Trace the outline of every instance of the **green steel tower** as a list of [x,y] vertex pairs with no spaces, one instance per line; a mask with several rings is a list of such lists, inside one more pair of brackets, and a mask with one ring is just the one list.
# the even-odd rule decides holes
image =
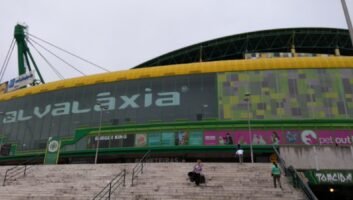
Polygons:
[[30,61],[31,61],[34,67],[37,72],[40,79],[41,83],[45,83],[43,78],[31,54],[26,41],[26,34],[25,32],[27,28],[28,27],[18,24],[15,27],[14,36],[16,40],[18,49],[18,67],[19,75],[25,74],[27,71],[27,67],[29,71],[31,70]]

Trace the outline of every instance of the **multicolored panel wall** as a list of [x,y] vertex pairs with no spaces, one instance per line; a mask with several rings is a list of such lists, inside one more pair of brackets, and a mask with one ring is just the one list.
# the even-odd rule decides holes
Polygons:
[[219,115],[221,119],[231,119],[235,120],[242,119],[248,119],[248,107],[247,103],[244,99],[246,93],[250,93],[250,118],[255,119],[307,119],[311,118],[316,119],[344,119],[353,117],[353,69],[294,69],[292,70],[276,70],[254,71],[240,72],[218,73],[218,80]]

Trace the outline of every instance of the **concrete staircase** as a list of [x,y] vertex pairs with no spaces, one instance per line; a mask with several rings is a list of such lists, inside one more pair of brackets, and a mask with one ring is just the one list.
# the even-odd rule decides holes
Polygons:
[[202,184],[198,187],[187,179],[187,172],[192,170],[194,163],[147,163],[146,169],[143,175],[138,178],[134,187],[127,187],[118,194],[114,194],[115,199],[153,200],[166,200],[179,199],[188,200],[207,199],[212,200],[216,199],[223,200],[240,200],[244,199],[253,200],[269,200],[292,199],[294,200],[305,199],[301,191],[294,189],[289,183],[287,177],[282,177],[282,183],[283,189],[278,188],[274,188],[272,178],[270,174],[271,165],[269,163],[263,164],[259,163],[255,164],[243,163],[245,164],[229,163],[204,163],[204,167],[203,171],[206,176],[206,185]]
[[[254,200],[305,199],[302,193],[291,186],[286,178],[282,177],[282,182],[283,190],[273,187],[272,177],[270,175],[271,164],[253,164],[245,163],[241,165],[237,163],[204,163],[204,167],[203,171],[206,176],[207,185],[196,186],[188,180],[187,174],[193,167],[194,163],[147,163],[143,173],[134,182],[134,186],[131,188],[131,171],[135,164],[101,164],[97,165],[91,164],[63,165],[38,165],[31,168],[26,177],[20,178],[6,186],[0,188],[0,199],[13,200],[33,199],[38,200],[76,200],[91,199],[118,173],[123,169],[127,169],[126,185],[122,190],[113,194],[112,199],[147,200],[166,200],[179,199],[186,200],[209,199],[230,200],[245,199]],[[0,173],[3,177],[5,170],[10,166],[0,167]]]
[[[132,164],[124,165],[126,164],[101,164],[97,165],[91,164],[76,164],[72,165],[36,165],[30,168],[26,176],[19,178],[15,181],[9,183],[9,185],[3,186],[0,187],[0,200],[21,200],[25,199],[42,200],[86,200],[91,199],[111,180],[113,176],[119,173],[123,169],[132,166]],[[3,175],[5,170],[0,170]]]

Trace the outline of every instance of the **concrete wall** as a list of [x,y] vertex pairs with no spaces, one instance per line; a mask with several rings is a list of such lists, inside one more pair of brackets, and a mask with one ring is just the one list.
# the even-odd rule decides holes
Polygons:
[[326,169],[348,169],[353,170],[353,146],[325,146],[319,145],[321,146],[294,145],[290,146],[285,145],[280,147],[280,152],[281,156],[286,162],[287,166],[292,165],[297,169],[315,169],[319,170]]

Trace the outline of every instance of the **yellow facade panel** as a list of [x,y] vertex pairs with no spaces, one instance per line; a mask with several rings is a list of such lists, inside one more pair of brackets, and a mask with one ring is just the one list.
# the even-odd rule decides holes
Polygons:
[[128,70],[93,75],[59,81],[11,92],[4,94],[0,94],[0,101],[3,101],[31,94],[36,94],[45,91],[54,91],[63,88],[68,88],[94,84],[103,82],[105,83],[123,80],[131,80],[145,78],[163,77],[173,75],[201,74],[208,73],[224,72],[245,71],[264,70],[287,69],[297,69],[320,68],[353,68],[353,57],[349,56],[341,57],[333,57],[306,57],[284,58],[269,58],[246,60],[231,60],[223,61],[201,62],[185,64],[172,65]]

